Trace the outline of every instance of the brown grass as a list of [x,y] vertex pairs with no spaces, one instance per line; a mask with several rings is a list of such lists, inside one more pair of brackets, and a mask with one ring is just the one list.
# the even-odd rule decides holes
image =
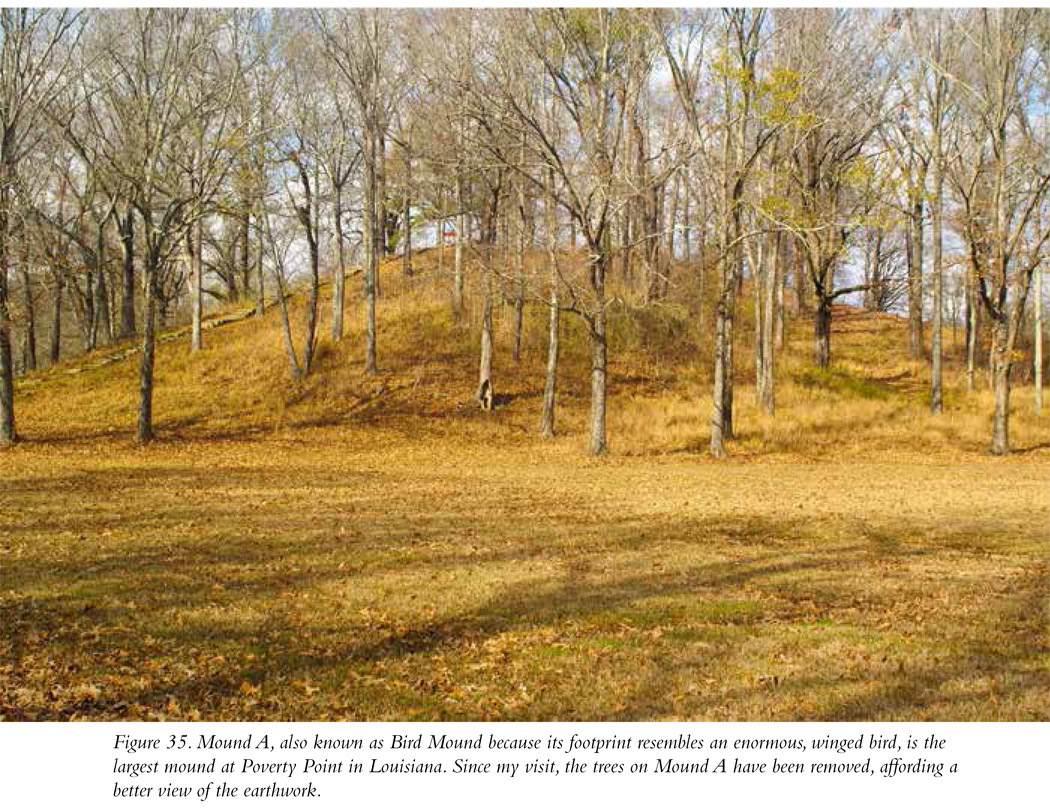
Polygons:
[[323,339],[316,372],[302,384],[288,378],[275,314],[206,333],[207,350],[192,358],[181,340],[160,347],[156,407],[160,442],[134,446],[135,358],[72,375],[68,366],[29,381],[18,391],[23,444],[0,451],[0,715],[6,719],[130,718],[283,719],[1049,719],[1048,418],[1030,414],[1031,389],[1014,389],[1013,442],[1022,451],[1002,460],[986,456],[989,394],[963,394],[956,365],[949,368],[948,414],[927,416],[924,365],[903,360],[906,333],[898,322],[842,312],[833,340],[834,369],[817,375],[808,364],[808,324],[795,324],[780,364],[777,417],[760,416],[752,403],[748,318],[740,325],[737,439],[726,463],[705,458],[709,340],[688,301],[642,310],[623,305],[614,314],[609,458],[584,457],[587,355],[580,326],[566,323],[559,438],[546,444],[535,437],[543,366],[543,313],[532,311],[520,369],[506,351],[509,307],[501,318],[496,387],[506,402],[491,416],[472,407],[477,304],[464,325],[451,323],[441,283],[430,272],[407,281],[389,273],[381,303],[380,378],[361,375],[359,304],[349,308],[350,336],[337,346]]

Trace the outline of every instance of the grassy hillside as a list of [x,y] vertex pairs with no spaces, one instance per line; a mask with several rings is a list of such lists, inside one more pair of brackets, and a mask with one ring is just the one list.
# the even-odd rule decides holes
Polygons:
[[[476,375],[480,295],[472,295],[469,316],[459,325],[451,317],[446,279],[437,276],[435,250],[417,255],[417,276],[402,279],[399,260],[387,263],[379,309],[380,376],[363,376],[362,314],[355,280],[349,281],[348,334],[340,344],[329,339],[330,302],[323,288],[318,363],[308,381],[292,381],[285,358],[277,310],[205,333],[205,351],[190,356],[186,335],[161,345],[158,352],[155,412],[161,438],[245,438],[300,428],[337,425],[353,430],[408,432],[414,435],[531,441],[539,413],[546,348],[546,312],[538,302],[528,306],[521,362],[513,363],[510,351],[511,305],[498,306],[494,383],[502,405],[493,416],[477,414],[472,401]],[[928,369],[926,363],[907,360],[907,330],[902,320],[843,307],[837,310],[832,343],[833,367],[824,373],[811,365],[811,323],[807,317],[789,323],[787,347],[777,358],[777,416],[767,418],[754,407],[751,300],[746,290],[737,331],[737,456],[815,458],[830,454],[933,454],[947,458],[984,453],[990,430],[991,396],[987,389],[966,394],[959,362],[962,350],[947,337],[947,414],[933,419],[928,414]],[[710,404],[712,304],[687,295],[687,283],[674,299],[646,308],[633,305],[627,295],[611,310],[609,434],[613,453],[636,455],[700,452],[706,447]],[[21,432],[32,440],[131,439],[137,404],[137,355],[101,367],[95,365],[115,350],[108,348],[21,380],[18,401]],[[581,445],[589,388],[589,352],[582,323],[568,314],[563,321],[563,365],[559,382],[561,434]],[[1032,415],[1030,386],[1013,387],[1012,445],[1025,453],[1046,448],[1050,421]],[[291,300],[293,327],[301,332],[303,296]]]
[[323,338],[316,370],[305,382],[289,379],[275,311],[205,333],[206,350],[191,357],[184,337],[161,345],[155,411],[160,441],[144,448],[132,443],[137,357],[93,367],[105,352],[20,381],[17,404],[25,442],[0,452],[0,718],[328,719],[1050,719],[1048,418],[1031,416],[1029,389],[1015,387],[1011,457],[986,456],[990,397],[960,392],[957,367],[948,368],[947,414],[928,417],[925,367],[906,360],[906,327],[896,319],[841,311],[833,334],[833,369],[817,374],[809,362],[809,324],[793,323],[779,365],[777,417],[761,417],[753,405],[748,316],[739,325],[737,427],[730,460],[715,463],[703,454],[709,405],[709,320],[687,296],[646,310],[617,306],[611,343],[610,456],[596,460],[584,456],[588,354],[579,324],[565,323],[558,439],[545,443],[536,437],[544,357],[545,313],[529,311],[522,362],[515,366],[508,351],[509,307],[499,309],[495,383],[503,404],[491,415],[473,405],[478,305],[456,326],[428,252],[411,280],[388,269],[380,302],[379,377],[363,376],[358,302],[348,307],[349,337],[335,346]]

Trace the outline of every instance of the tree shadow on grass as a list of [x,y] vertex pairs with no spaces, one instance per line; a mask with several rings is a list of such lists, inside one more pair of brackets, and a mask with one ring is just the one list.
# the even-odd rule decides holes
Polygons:
[[[322,560],[339,551],[353,559],[355,548],[335,541],[313,541],[298,551],[292,542],[210,550],[138,549],[79,566],[71,560],[43,573],[36,567],[20,567],[13,573],[19,590],[51,590],[51,596],[11,596],[0,602],[5,646],[17,664],[33,658],[45,644],[55,662],[83,670],[113,649],[140,650],[143,636],[153,637],[159,647],[149,657],[174,660],[184,650],[204,648],[218,652],[259,650],[251,665],[235,656],[215,674],[174,680],[169,676],[149,679],[149,686],[139,689],[114,688],[93,714],[109,715],[117,705],[163,705],[171,696],[181,705],[208,707],[230,718],[231,710],[223,704],[236,697],[238,685],[289,677],[323,681],[348,669],[458,651],[509,631],[524,632],[592,619],[642,600],[738,586],[746,582],[823,566],[848,550],[835,548],[823,555],[798,558],[784,551],[732,561],[718,561],[682,572],[651,573],[610,580],[589,577],[593,567],[584,561],[644,543],[644,537],[696,537],[725,530],[697,522],[647,523],[640,541],[638,527],[629,527],[612,537],[604,535],[585,551],[558,548],[543,555],[559,561],[564,575],[549,582],[526,581],[512,584],[478,606],[425,621],[388,619],[372,624],[311,620],[309,637],[325,640],[317,650],[299,638],[300,622],[291,620],[279,595],[316,592],[339,580],[351,582],[356,575],[336,571],[332,565],[280,568],[287,555],[297,552]],[[519,561],[529,550],[499,548],[480,554],[439,554],[410,566],[416,577],[429,570],[462,572]],[[221,618],[223,606],[250,607],[267,613],[243,628],[232,627]],[[72,708],[36,708],[37,717],[66,717]],[[216,578],[231,568],[240,574],[215,592]],[[175,616],[196,616],[195,609],[206,609],[205,618],[174,622]],[[497,523],[481,531],[499,531]]]
[[[918,640],[930,647],[918,657],[913,650],[906,667],[901,650],[888,663],[868,665],[871,672],[842,677],[834,671],[814,672],[812,665],[804,675],[765,676],[744,683],[738,675],[685,702],[685,717],[787,721],[912,721],[933,718],[952,720],[1050,720],[1046,699],[1050,692],[1050,651],[1048,607],[1050,584],[1045,564],[1013,578],[973,625],[951,626],[943,636]],[[640,720],[669,712],[667,697],[675,687],[691,675],[688,664],[673,663],[649,670],[648,678],[624,701],[617,720]],[[710,671],[711,661],[703,662],[704,671]]]
[[[974,626],[958,628],[951,638],[952,651],[946,661],[904,669],[883,678],[871,689],[857,696],[835,702],[815,719],[836,721],[885,720],[914,720],[936,705],[941,716],[945,714],[944,704],[960,707],[959,712],[974,712],[962,705],[977,703],[984,705],[981,716],[989,721],[997,719],[993,689],[975,689],[973,681],[1002,684],[1006,691],[1001,695],[1007,699],[1025,693],[1044,697],[1050,694],[1050,647],[1048,643],[1048,574],[1045,565],[1013,579],[1001,598],[989,604]],[[1030,720],[1050,720],[1043,702],[1041,715]]]
[[[400,496],[398,508],[410,514],[398,523],[378,513],[365,515],[349,537],[317,530],[315,510],[294,517],[289,526],[268,524],[313,497],[325,520],[332,518],[330,501],[313,491],[374,487],[366,503],[377,510],[385,482],[378,473],[333,471],[298,481],[263,467],[231,468],[220,476],[229,486],[279,488],[284,500],[241,523],[245,535],[222,534],[202,542],[170,533],[200,511],[191,498],[165,517],[163,543],[150,543],[155,527],[148,512],[124,518],[142,546],[125,541],[101,554],[69,545],[54,559],[15,558],[4,570],[9,596],[0,601],[3,646],[16,664],[6,680],[70,679],[73,671],[29,670],[29,662],[46,650],[52,668],[73,668],[109,683],[104,697],[85,704],[60,697],[50,704],[31,704],[0,687],[0,711],[7,717],[64,718],[75,712],[94,717],[119,717],[123,706],[164,707],[169,700],[213,718],[310,718],[309,710],[278,700],[291,681],[323,684],[322,697],[352,703],[355,717],[385,717],[422,702],[434,716],[479,717],[476,710],[429,705],[422,689],[398,681],[358,684],[360,676],[383,668],[416,673],[426,682],[443,669],[476,661],[487,643],[506,636],[523,637],[521,656],[532,656],[529,638],[546,633],[566,635],[580,644],[625,625],[681,627],[683,617],[651,618],[648,605],[678,601],[694,612],[697,602],[754,601],[759,608],[738,619],[743,634],[761,634],[815,611],[846,610],[850,594],[837,581],[869,567],[938,555],[952,544],[905,542],[907,528],[892,525],[841,531],[846,540],[825,543],[813,537],[812,518],[783,521],[729,514],[698,519],[625,515],[614,524],[595,525],[595,506],[582,497],[560,516],[535,520],[522,535],[509,533],[499,493],[462,494],[458,512],[436,513],[428,487]],[[698,654],[681,657],[655,647],[646,659],[651,684],[623,681],[620,706],[574,702],[572,681],[556,680],[543,704],[508,711],[512,717],[652,718],[671,712],[668,685],[698,665]],[[146,480],[161,491],[195,493],[216,471],[157,467],[144,470],[75,474],[55,481],[18,480],[12,492],[57,499],[70,487],[93,486],[104,496]],[[475,577],[487,585],[476,602],[448,600],[432,617],[410,612],[403,592],[372,620],[360,619],[352,610],[326,616],[323,600],[354,591],[356,584],[390,582],[440,601],[450,582],[470,586]],[[912,679],[886,682],[883,696],[828,712],[828,717],[861,718],[888,703],[904,707],[916,700]],[[656,571],[642,561],[648,549],[687,550],[694,556],[709,546],[707,561]],[[101,533],[106,521],[66,515],[28,526],[34,533],[59,533],[76,524]],[[739,655],[730,640],[703,648],[704,667],[710,672],[734,663]],[[242,684],[258,685],[278,703],[244,707],[240,702]],[[213,517],[219,526],[237,526],[240,507],[214,505]],[[539,575],[521,574],[508,584],[503,573],[532,561],[545,563]],[[725,623],[702,612],[689,621],[704,628]],[[119,665],[106,658],[117,648],[135,656]],[[147,660],[165,664],[158,672],[145,670]],[[615,557],[618,571],[609,575],[604,564]],[[474,516],[465,537],[462,512]],[[138,677],[118,679],[122,667]],[[639,556],[635,572],[625,557]],[[868,615],[885,607],[870,602]],[[206,656],[209,666],[189,659]],[[471,549],[463,537],[478,539]]]
[[[194,680],[159,685],[126,697],[127,702],[156,706],[171,695],[186,706],[207,705],[209,697],[235,695],[240,683],[264,684],[278,673],[289,679],[319,683],[343,677],[351,670],[366,670],[378,664],[417,662],[420,674],[426,675],[426,662],[436,654],[468,656],[487,640],[509,633],[524,634],[546,628],[589,622],[623,610],[640,601],[738,586],[756,579],[802,571],[819,565],[822,559],[792,562],[784,556],[768,556],[734,564],[714,564],[679,574],[626,578],[611,583],[581,584],[570,577],[547,588],[528,583],[515,585],[473,610],[457,615],[404,628],[386,626],[368,630],[355,640],[342,633],[333,640],[335,629],[331,629],[314,648],[274,646],[258,663],[233,669],[202,682]],[[259,638],[248,632],[223,631],[224,642],[240,636],[239,645]],[[178,647],[200,641],[200,634],[194,629],[180,639]],[[412,697],[399,690],[398,703]],[[362,717],[369,717],[370,709],[362,707]],[[228,710],[218,712],[228,718]]]

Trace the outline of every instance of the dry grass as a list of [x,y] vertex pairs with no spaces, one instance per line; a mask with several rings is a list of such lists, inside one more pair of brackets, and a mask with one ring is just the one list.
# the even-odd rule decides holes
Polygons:
[[706,443],[708,335],[694,328],[685,302],[644,311],[621,308],[614,318],[610,428],[613,454],[597,462],[583,456],[587,354],[578,325],[567,324],[560,438],[547,444],[535,438],[543,356],[543,314],[532,313],[520,369],[502,352],[497,359],[498,412],[484,416],[472,408],[475,309],[465,326],[451,323],[431,273],[403,282],[391,274],[381,302],[380,379],[361,376],[357,303],[348,314],[355,330],[338,346],[323,340],[316,373],[299,385],[289,381],[274,314],[209,333],[207,351],[191,358],[181,340],[160,348],[156,410],[161,441],[142,449],[131,442],[135,386],[134,360],[26,385],[19,391],[24,444],[0,451],[0,715],[5,718],[419,719],[1049,719],[1048,419],[1029,414],[1030,389],[1014,390],[1013,442],[1023,451],[1003,460],[986,457],[988,394],[964,395],[952,366],[947,415],[931,419],[924,408],[925,369],[903,359],[904,329],[892,319],[841,318],[833,340],[836,368],[818,376],[808,366],[807,324],[799,324],[781,361],[778,416],[758,416],[748,380],[748,322],[741,326],[738,429],[732,460],[716,464],[696,451]]

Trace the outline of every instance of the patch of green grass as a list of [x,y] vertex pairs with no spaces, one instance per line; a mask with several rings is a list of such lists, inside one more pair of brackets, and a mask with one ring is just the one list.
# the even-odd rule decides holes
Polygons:
[[572,655],[571,649],[567,645],[562,644],[558,645],[540,645],[534,646],[528,651],[529,655],[541,660],[561,659]]
[[888,391],[885,386],[877,382],[860,377],[837,365],[833,365],[826,369],[809,368],[796,372],[793,376],[795,383],[809,389],[824,391],[850,398],[858,398],[868,400],[885,400],[888,396]]
[[623,637],[617,637],[599,636],[588,640],[589,646],[596,648],[612,650],[621,650],[628,646],[628,640]]
[[729,624],[751,624],[763,615],[763,607],[754,601],[738,600],[714,600],[707,602],[701,603],[694,608],[694,615],[711,622]]

